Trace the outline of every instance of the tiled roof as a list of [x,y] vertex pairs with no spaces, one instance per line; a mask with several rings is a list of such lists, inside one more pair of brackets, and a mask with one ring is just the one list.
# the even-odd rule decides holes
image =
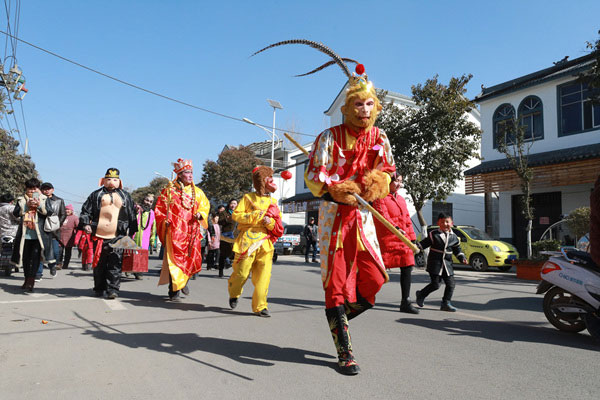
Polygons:
[[573,76],[590,68],[592,64],[596,61],[597,53],[591,53],[584,56],[568,61],[562,61],[558,62],[553,66],[509,81],[486,88],[482,88],[482,92],[472,100],[478,102],[538,84],[565,76]]
[[282,200],[282,203],[287,203],[297,201],[311,200],[318,199],[318,198],[314,196],[311,192],[304,192],[306,193],[295,194],[297,195]]
[[[568,162],[593,158],[600,158],[600,143],[576,147],[545,152],[532,154],[528,156],[528,165],[532,167],[563,163]],[[507,158],[497,160],[487,161],[466,171],[464,175],[474,175],[502,171],[512,169]]]

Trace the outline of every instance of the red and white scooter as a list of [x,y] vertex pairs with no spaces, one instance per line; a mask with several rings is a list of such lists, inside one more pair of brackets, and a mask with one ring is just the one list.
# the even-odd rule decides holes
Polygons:
[[542,280],[537,287],[537,294],[545,293],[543,304],[543,311],[549,322],[560,330],[568,332],[579,332],[587,328],[589,332],[595,339],[600,341],[600,266],[595,265],[588,253],[575,250],[566,250],[562,249],[561,252],[545,252],[552,255],[542,268],[541,275]]

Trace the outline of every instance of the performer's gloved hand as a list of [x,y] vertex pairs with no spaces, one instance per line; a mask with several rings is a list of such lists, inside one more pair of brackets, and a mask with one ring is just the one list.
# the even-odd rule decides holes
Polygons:
[[353,206],[357,206],[357,201],[352,194],[355,193],[361,194],[361,190],[360,185],[354,181],[348,180],[343,182],[335,184],[328,185],[328,191],[334,201],[345,204]]
[[389,188],[388,177],[386,173],[379,170],[371,170],[365,174],[362,182],[363,186],[362,197],[368,202],[372,202],[378,199],[386,197],[389,192]]

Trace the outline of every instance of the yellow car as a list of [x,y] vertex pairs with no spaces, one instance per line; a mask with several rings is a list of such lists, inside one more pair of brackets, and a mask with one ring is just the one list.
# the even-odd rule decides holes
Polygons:
[[[515,247],[511,244],[493,239],[485,232],[473,226],[463,225],[459,225],[452,228],[454,232],[458,237],[461,243],[461,248],[468,260],[472,268],[477,271],[486,271],[490,266],[496,267],[501,271],[508,271],[512,266],[511,261],[520,257]],[[419,266],[424,265],[425,260],[422,254],[415,257],[415,263]],[[439,227],[437,226],[428,226],[428,232]],[[460,263],[453,255],[453,263]],[[420,236],[418,240],[423,240]]]

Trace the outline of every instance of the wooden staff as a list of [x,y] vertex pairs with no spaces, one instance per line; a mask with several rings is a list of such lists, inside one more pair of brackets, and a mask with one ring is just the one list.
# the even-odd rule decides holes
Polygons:
[[[356,200],[364,207],[389,230],[412,250],[416,254],[420,253],[420,249],[407,238],[387,220],[375,209],[372,206],[356,193],[352,193]],[[309,152],[287,133],[284,133],[284,136],[293,144],[297,147],[309,158]]]

